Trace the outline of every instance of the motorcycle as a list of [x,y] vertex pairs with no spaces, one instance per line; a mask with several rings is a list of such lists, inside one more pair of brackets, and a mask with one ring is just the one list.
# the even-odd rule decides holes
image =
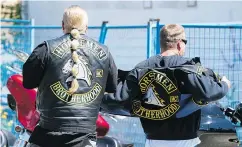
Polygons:
[[[7,99],[8,105],[11,110],[16,111],[17,118],[21,125],[15,126],[15,130],[18,134],[18,139],[10,133],[3,130],[0,131],[0,136],[4,142],[2,142],[2,145],[18,147],[26,147],[28,143],[29,138],[35,127],[38,123],[40,116],[35,106],[36,97],[37,93],[37,89],[25,89],[22,84],[23,78],[21,74],[21,70],[9,66],[8,68],[18,73],[19,74],[15,74],[8,78],[7,87],[11,94],[7,94]],[[107,135],[110,127],[108,122],[103,118],[103,115],[110,117],[115,120],[114,115],[104,114],[103,112],[99,112],[98,117],[96,122],[97,142],[97,147],[108,147],[106,146],[114,147],[131,147],[134,145],[130,143],[125,143],[113,137]],[[19,61],[25,62],[28,57],[28,54],[16,50],[12,52],[21,60]]]
[[[200,128],[199,133],[199,137],[201,141],[201,144],[197,145],[197,147],[232,147],[241,146],[240,131],[239,131],[242,125],[241,123],[242,119],[241,118],[242,114],[241,109],[241,104],[238,104],[236,108],[234,109],[230,107],[225,108],[221,106],[218,104],[210,104],[209,106],[205,107],[202,113]],[[207,110],[210,109],[210,111]]]

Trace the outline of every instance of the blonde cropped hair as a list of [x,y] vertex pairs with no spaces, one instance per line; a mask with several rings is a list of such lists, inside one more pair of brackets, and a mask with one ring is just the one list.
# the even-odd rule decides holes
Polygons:
[[163,26],[160,32],[160,46],[164,49],[166,49],[174,47],[174,46],[178,40],[186,39],[185,35],[185,31],[184,27],[178,24],[168,24],[164,26]]
[[81,8],[78,6],[75,5],[70,7],[66,9],[65,10],[63,16],[64,33],[70,33],[72,29],[77,29],[81,34],[85,34],[87,28],[88,22],[88,17],[86,11]]

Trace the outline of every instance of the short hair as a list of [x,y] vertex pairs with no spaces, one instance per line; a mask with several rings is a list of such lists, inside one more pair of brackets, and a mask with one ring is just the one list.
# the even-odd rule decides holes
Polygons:
[[72,29],[76,29],[80,31],[80,33],[85,33],[87,25],[88,25],[88,17],[86,11],[81,8],[78,6],[77,5],[73,5],[66,9],[65,10],[63,16],[64,32],[66,33],[70,33]]
[[168,24],[164,26],[163,26],[160,32],[160,45],[163,49],[167,49],[173,46],[177,41],[182,39],[186,39],[185,35],[185,31],[184,27],[178,24]]

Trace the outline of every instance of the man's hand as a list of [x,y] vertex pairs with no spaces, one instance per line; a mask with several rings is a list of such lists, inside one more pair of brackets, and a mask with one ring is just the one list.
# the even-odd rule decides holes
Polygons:
[[231,87],[231,83],[224,75],[221,80],[221,81],[225,81],[223,82],[227,83],[229,90]]

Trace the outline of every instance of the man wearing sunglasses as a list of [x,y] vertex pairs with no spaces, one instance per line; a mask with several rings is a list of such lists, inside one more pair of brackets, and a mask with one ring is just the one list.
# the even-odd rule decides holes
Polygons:
[[160,32],[160,36],[161,54],[152,57],[138,64],[133,70],[129,72],[127,77],[119,83],[116,94],[106,94],[103,100],[103,103],[110,105],[119,100],[119,106],[123,101],[125,106],[126,104],[132,115],[139,117],[147,139],[145,147],[193,147],[199,144],[200,140],[197,133],[199,129],[201,113],[200,106],[205,105],[209,102],[218,100],[224,97],[230,87],[230,81],[225,77],[218,78],[214,72],[211,69],[203,68],[200,64],[199,58],[190,59],[183,57],[187,42],[184,29],[181,25],[175,24],[168,24],[163,27]]

